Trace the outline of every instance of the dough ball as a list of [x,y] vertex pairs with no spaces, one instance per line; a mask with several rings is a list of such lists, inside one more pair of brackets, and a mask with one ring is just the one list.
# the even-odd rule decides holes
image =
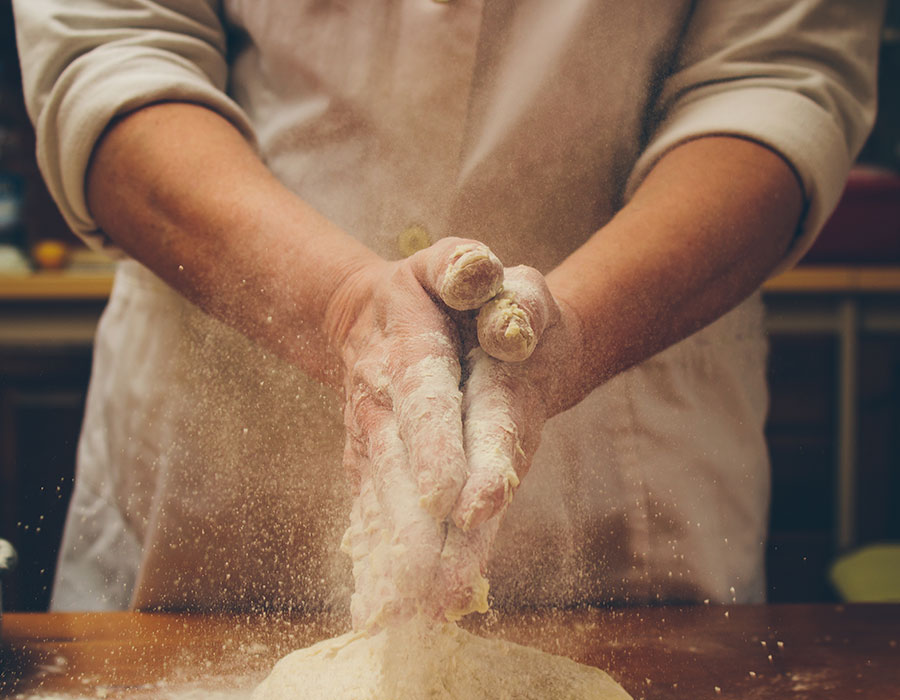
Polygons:
[[269,676],[254,692],[252,700],[397,700],[495,700],[502,698],[521,700],[631,700],[625,690],[603,671],[560,656],[501,640],[487,639],[471,634],[452,624],[429,629],[414,621],[367,638],[363,633],[350,633],[292,653],[279,661]]

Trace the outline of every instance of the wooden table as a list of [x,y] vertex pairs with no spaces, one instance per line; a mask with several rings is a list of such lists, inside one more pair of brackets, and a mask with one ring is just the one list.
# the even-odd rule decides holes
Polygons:
[[[676,700],[789,698],[795,700],[862,698],[876,700],[900,699],[900,605],[858,605],[836,606],[792,605],[788,606],[716,606],[637,608],[500,615],[473,620],[467,626],[480,633],[535,646],[608,670],[635,698]],[[130,613],[9,614],[2,619],[2,671],[0,675],[0,697],[41,697],[56,693],[109,698],[244,698],[283,653],[344,631],[345,619],[294,619],[248,616],[220,617]]]

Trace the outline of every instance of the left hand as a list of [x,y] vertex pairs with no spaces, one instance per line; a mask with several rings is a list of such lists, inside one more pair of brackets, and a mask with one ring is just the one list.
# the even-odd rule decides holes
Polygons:
[[[468,350],[464,361],[463,414],[464,440],[469,476],[454,507],[442,553],[441,579],[438,589],[454,596],[443,612],[451,619],[487,608],[487,583],[483,575],[499,524],[522,478],[526,475],[538,447],[543,426],[549,418],[579,402],[590,390],[582,378],[586,368],[580,324],[574,313],[552,295],[542,275],[534,269],[522,266],[505,269],[504,291],[480,310],[477,322],[479,345]],[[493,358],[486,350],[509,359]]]
[[503,267],[484,245],[472,240],[446,238],[400,262],[374,261],[347,277],[329,305],[330,344],[338,349],[343,369],[346,439],[344,463],[355,497],[343,548],[352,558],[356,589],[350,605],[356,629],[373,629],[392,619],[408,617],[424,606],[429,610],[448,519],[466,478],[467,467],[463,444],[460,380],[461,335],[452,314],[478,308],[499,292]]

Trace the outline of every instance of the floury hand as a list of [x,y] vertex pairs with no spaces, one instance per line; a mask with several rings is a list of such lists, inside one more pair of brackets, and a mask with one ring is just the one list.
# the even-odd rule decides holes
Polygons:
[[[572,333],[561,334],[561,311],[538,271],[522,266],[505,270],[485,246],[469,241],[449,239],[369,277],[370,299],[352,327],[345,380],[347,443],[344,459],[357,495],[343,547],[353,560],[356,589],[352,604],[354,627],[369,629],[420,610],[437,619],[456,618],[487,606],[487,583],[483,575],[499,522],[535,452],[549,403],[547,390],[558,390],[559,363],[571,360]],[[546,331],[557,339],[549,354],[538,341]],[[467,375],[462,393],[460,356],[464,356]],[[460,311],[478,311],[478,316],[441,309],[441,304]]]
[[574,316],[555,300],[541,274],[532,268],[518,267],[506,269],[503,293],[481,308],[478,317],[479,347],[470,348],[463,363],[467,378],[463,388],[463,432],[469,475],[454,509],[443,549],[439,588],[452,597],[445,609],[450,619],[487,608],[486,566],[501,520],[537,450],[543,425],[549,418],[579,401],[585,390],[578,385],[582,362],[583,348],[580,329]]
[[468,475],[463,441],[460,356],[462,351],[461,328],[444,306],[460,310],[476,309],[499,292],[504,272],[499,260],[481,243],[447,238],[401,262],[377,262],[361,268],[343,284],[329,304],[330,343],[339,350],[344,369],[346,445],[344,460],[356,497],[344,545],[353,560],[356,593],[351,604],[355,628],[371,628],[390,616],[410,613],[433,597],[433,585],[438,573],[445,525]]

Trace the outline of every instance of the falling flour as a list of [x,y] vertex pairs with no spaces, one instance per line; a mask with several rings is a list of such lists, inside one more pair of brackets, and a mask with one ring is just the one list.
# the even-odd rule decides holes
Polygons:
[[504,700],[630,700],[628,693],[603,671],[566,658],[502,640],[481,638],[449,623],[435,627],[416,619],[385,629],[370,637],[361,632],[351,632],[290,654],[278,662],[270,674],[255,690],[251,700],[287,700],[301,697],[311,700]]
[[[487,584],[478,565],[496,535],[498,516],[465,533],[450,522],[440,523],[448,507],[434,508],[434,499],[417,497],[420,491],[401,467],[406,446],[400,439],[403,425],[380,438],[393,448],[384,464],[373,464],[392,495],[385,511],[371,480],[365,479],[356,499],[342,547],[353,561],[356,590],[351,605],[356,631],[298,650],[281,659],[254,692],[251,700],[530,700],[630,700],[630,696],[605,672],[570,659],[498,639],[486,639],[467,632],[452,622],[436,623],[419,613],[408,618],[409,603],[427,599],[431,580],[442,589],[468,591],[468,598],[441,612],[452,621],[472,611],[487,611]],[[538,341],[527,314],[516,301],[528,288],[514,283],[503,293],[503,267],[485,246],[467,244],[457,247],[438,285],[442,300],[455,310],[477,309],[489,301],[478,318],[480,345],[502,360],[521,361],[528,357]],[[400,414],[419,415],[414,405],[437,411],[435,397],[454,397],[443,405],[449,421],[459,410],[458,375],[427,360],[410,368],[402,396],[394,399],[413,404]],[[506,459],[492,459],[497,443],[478,432],[482,422],[470,405],[466,433],[468,445],[487,445],[489,453],[473,460],[488,474],[470,474],[469,479],[500,479],[505,508],[519,480]],[[430,560],[427,549],[440,553],[440,571],[422,571],[413,564]],[[450,386],[435,385],[434,377],[452,377]],[[493,410],[484,425],[495,427],[498,412]],[[474,513],[487,506],[476,501],[469,508]],[[469,382],[477,384],[482,374],[474,370]],[[429,457],[428,462],[441,462],[441,453]],[[515,436],[515,425],[505,431]]]

